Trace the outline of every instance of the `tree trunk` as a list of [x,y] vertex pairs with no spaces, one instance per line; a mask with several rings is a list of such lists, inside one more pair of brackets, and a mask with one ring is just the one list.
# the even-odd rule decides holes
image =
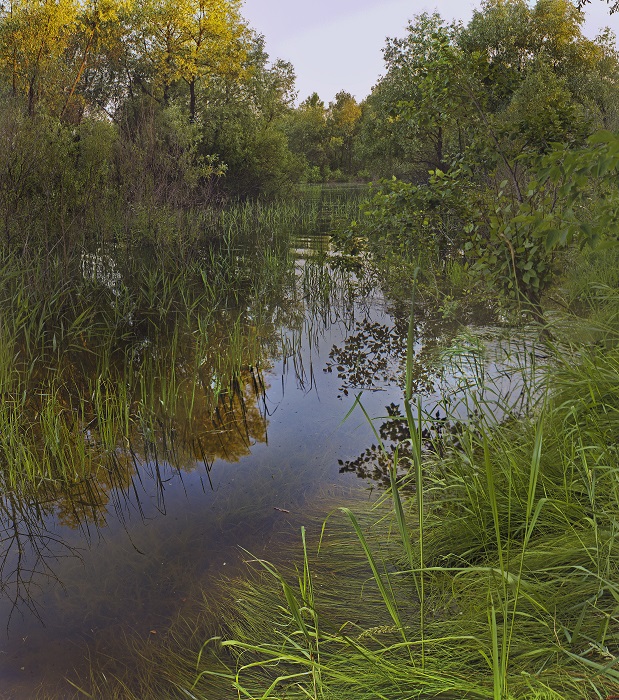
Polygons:
[[191,124],[195,122],[196,112],[196,90],[195,92],[196,84],[196,78],[193,76],[189,82],[190,101],[189,102],[190,120]]

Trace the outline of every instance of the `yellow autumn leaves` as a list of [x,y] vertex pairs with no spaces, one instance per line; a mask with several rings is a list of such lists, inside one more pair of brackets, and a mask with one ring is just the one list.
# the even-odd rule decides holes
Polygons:
[[220,76],[240,78],[250,39],[250,31],[240,15],[240,3],[236,0],[92,0],[82,3],[71,0],[9,0],[0,6],[0,79],[14,97],[26,97],[29,114],[34,114],[42,105],[54,115],[70,117],[72,112],[81,111],[94,100],[103,110],[117,96],[127,94],[137,86],[160,101],[167,102],[172,86],[182,83],[189,92],[193,115],[198,85]]

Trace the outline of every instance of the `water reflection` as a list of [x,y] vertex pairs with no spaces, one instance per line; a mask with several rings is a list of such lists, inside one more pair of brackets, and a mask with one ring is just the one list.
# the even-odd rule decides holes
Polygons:
[[[379,390],[383,384],[401,384],[406,355],[408,320],[395,318],[393,325],[375,322],[366,319],[356,322],[354,330],[346,339],[342,346],[333,346],[329,354],[329,359],[323,372],[337,372],[338,378],[342,380],[341,391],[346,397],[353,390]],[[418,352],[415,358],[414,389],[417,393],[426,393],[432,390],[434,384],[432,375],[436,373],[429,359],[434,344],[427,342],[424,336],[424,342],[418,344]]]
[[[234,382],[231,393],[221,394],[214,410],[207,412],[205,407],[192,414],[193,431],[188,425],[151,436],[140,435],[138,428],[130,432],[126,448],[119,445],[112,451],[101,450],[94,432],[88,436],[88,446],[98,457],[87,475],[54,484],[42,484],[38,489],[24,488],[5,492],[0,503],[0,592],[8,606],[6,623],[8,627],[15,613],[28,611],[44,622],[42,607],[38,600],[42,590],[53,584],[63,585],[57,574],[59,560],[71,556],[81,559],[84,548],[90,546],[112,519],[125,525],[132,517],[147,518],[146,504],[152,502],[160,514],[166,513],[166,490],[178,488],[184,472],[199,470],[202,488],[213,488],[210,472],[216,461],[236,462],[248,455],[257,443],[266,443],[268,421],[264,407],[264,384],[256,379],[255,371],[246,371]],[[66,528],[79,532],[79,538],[67,535]]]
[[[103,258],[87,258],[90,283],[101,286],[106,302],[121,305],[118,335],[110,348],[93,334],[48,357],[37,371],[25,411],[19,413],[19,435],[27,437],[35,455],[51,466],[47,477],[12,483],[5,473],[0,521],[3,559],[0,563],[0,615],[9,628],[7,642],[0,647],[0,680],[15,689],[15,698],[32,698],[35,685],[68,688],[63,679],[91,650],[115,656],[120,636],[155,640],[173,616],[240,559],[239,544],[258,554],[277,534],[297,526],[317,490],[325,484],[386,481],[388,457],[380,452],[366,419],[355,412],[343,426],[342,420],[360,392],[368,415],[379,416],[377,429],[389,451],[400,445],[400,468],[407,467],[406,428],[401,418],[403,370],[408,320],[406,305],[391,303],[379,289],[374,270],[351,272],[325,265],[321,255],[328,242],[317,236],[311,256],[297,240],[289,256],[255,259],[252,252],[235,253],[234,279],[214,297],[214,308],[201,309],[198,292],[191,304],[181,304],[184,287],[174,291],[170,314],[160,306],[135,303],[135,282],[121,263],[98,265]],[[439,357],[438,348],[453,347],[454,328],[434,325],[421,313],[414,365],[416,392],[423,397],[428,423],[423,427],[427,450],[446,439],[474,406],[475,375],[467,369],[464,350]],[[503,360],[486,356],[480,364],[489,375],[499,375]],[[106,270],[120,274],[113,294],[103,276]],[[266,266],[266,273],[256,276],[252,267]]]
[[[521,416],[530,410],[538,398],[540,353],[536,345],[536,336],[508,339],[495,329],[482,329],[476,334],[468,330],[437,343],[435,337],[424,337],[416,345],[413,366],[414,420],[420,421],[421,450],[443,456],[448,449],[459,449],[463,429],[474,430],[482,424],[494,426],[505,420]],[[390,468],[397,454],[398,476],[404,476],[413,466],[410,433],[403,405],[393,402],[385,407],[383,416],[373,420],[381,445],[373,443],[353,459],[339,459],[340,473],[355,473],[360,479],[374,481],[386,488],[391,487]],[[344,380],[346,386],[363,389],[380,379],[387,380],[388,358],[402,358],[401,354],[390,352],[391,341],[400,347],[404,340],[395,330],[397,323],[394,329],[379,328],[380,335],[390,340],[379,347],[375,342],[366,347],[359,340],[359,334],[353,335],[352,344],[349,338],[344,349],[333,347],[329,358],[336,358],[343,364],[337,365],[338,377]],[[381,375],[357,371],[357,360],[368,348],[372,354],[368,364],[376,363],[381,369]],[[376,335],[363,328],[362,340],[368,341]],[[332,365],[328,362],[324,371],[332,371]],[[363,391],[356,396],[363,403]],[[358,351],[349,353],[350,344]],[[356,362],[351,369],[349,357]]]
[[[312,392],[312,400],[326,400],[332,392],[316,385],[313,368],[327,338],[345,338],[357,315],[378,312],[372,301],[356,300],[350,280],[315,263],[293,256],[271,262],[281,273],[257,279],[252,294],[223,290],[219,309],[172,322],[158,309],[135,302],[132,278],[113,258],[99,253],[84,257],[81,272],[102,294],[102,303],[121,306],[119,334],[109,342],[92,334],[61,350],[56,342],[43,345],[47,357],[29,377],[25,404],[15,403],[19,432],[28,437],[28,457],[47,465],[47,477],[11,481],[11,471],[2,472],[4,496],[1,507],[0,612],[11,641],[0,658],[0,679],[5,679],[22,666],[31,668],[35,651],[18,640],[61,638],[77,643],[101,638],[101,629],[137,629],[146,634],[174,611],[189,592],[223,557],[231,562],[231,547],[264,537],[304,500],[307,492],[329,473],[333,479],[335,445],[322,460],[311,428],[306,442],[298,439],[307,423],[295,403]],[[266,452],[272,415],[276,425],[276,443]],[[7,388],[16,397],[24,382]],[[331,426],[342,409],[333,406]],[[19,349],[26,367],[29,349]],[[42,622],[50,631],[47,637],[39,630]],[[183,290],[174,290],[175,304]]]
[[76,550],[65,543],[55,530],[47,525],[47,517],[53,513],[53,505],[45,505],[30,498],[20,498],[17,493],[11,492],[2,496],[0,503],[0,592],[7,611],[6,624],[8,630],[14,613],[26,610],[42,621],[41,608],[36,601],[43,582],[58,581],[53,565],[60,557],[77,554]]
[[[346,412],[337,404],[365,391],[364,404],[386,417],[377,428],[387,450],[383,453],[374,443],[355,456],[327,457],[339,473],[353,473],[363,479],[388,484],[388,462],[398,446],[402,471],[408,468],[407,429],[396,400],[385,406],[382,394],[400,399],[404,366],[408,320],[404,309],[388,310],[380,293],[358,277],[307,259],[297,263],[294,286],[280,291],[286,299],[253,299],[246,309],[224,309],[218,319],[212,318],[207,333],[198,325],[191,334],[136,342],[101,379],[101,361],[90,353],[70,353],[71,384],[62,387],[57,429],[62,431],[62,456],[74,469],[62,478],[23,483],[6,489],[0,516],[0,527],[4,544],[0,576],[1,590],[14,609],[23,607],[41,616],[36,598],[44,584],[59,583],[57,562],[64,556],[78,556],[117,524],[127,529],[134,520],[141,521],[167,514],[170,495],[186,494],[189,474],[192,489],[216,491],[213,476],[214,465],[239,463],[255,455],[259,445],[268,445],[268,432],[272,414],[292,427],[304,419],[282,414],[287,378],[292,377],[301,397],[311,393],[324,406],[336,401],[330,411],[340,420]],[[423,435],[426,448],[436,450],[459,430],[460,420],[470,420],[480,403],[476,387],[488,393],[499,378],[506,389],[506,360],[481,356],[483,344],[458,347],[458,340],[448,343],[454,329],[436,326],[425,320],[420,321],[413,365],[414,393],[424,397]],[[48,439],[34,417],[48,410],[41,402],[32,406],[33,431],[49,450]],[[318,382],[313,368],[328,347],[328,360],[321,362],[324,380]],[[281,381],[282,400],[275,401],[269,383]],[[515,406],[514,398],[502,397],[503,405]],[[307,399],[303,411],[311,410]],[[296,452],[295,463],[303,460]]]
[[[378,445],[374,443],[368,447],[356,458],[347,460],[338,460],[341,473],[352,473],[364,480],[370,480],[387,489],[391,486],[390,468],[397,462],[397,476],[405,476],[413,466],[409,426],[403,415],[404,411],[399,404],[392,403],[386,407],[386,418],[376,427],[382,443]],[[428,415],[424,416],[424,424],[421,431],[422,450],[443,455],[446,449],[457,447],[464,423],[459,421],[452,421],[438,411],[434,416]]]

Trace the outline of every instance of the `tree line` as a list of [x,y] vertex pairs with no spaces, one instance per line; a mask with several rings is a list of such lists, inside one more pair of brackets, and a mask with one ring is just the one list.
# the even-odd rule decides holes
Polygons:
[[437,14],[422,14],[409,21],[404,37],[388,39],[384,49],[385,73],[362,102],[343,90],[327,105],[315,92],[297,106],[293,65],[283,60],[270,61],[262,38],[242,18],[240,0],[87,0],[6,0],[0,7],[0,199],[5,237],[10,238],[35,219],[41,232],[67,229],[101,216],[101,211],[131,213],[148,228],[153,209],[181,211],[233,197],[282,195],[296,182],[361,181],[397,176],[398,182],[418,184],[460,162],[486,174],[500,169],[517,193],[528,162],[558,143],[576,147],[598,129],[615,130],[619,125],[619,60],[614,36],[608,30],[592,41],[582,34],[582,13],[568,0],[540,0],[532,7],[523,0],[485,0],[467,25],[445,21]]
[[386,251],[404,255],[430,255],[433,261],[460,260],[508,298],[539,314],[541,299],[565,264],[565,252],[576,242],[582,245],[617,238],[619,143],[619,56],[615,37],[608,29],[592,40],[582,34],[584,16],[569,0],[538,0],[533,6],[523,0],[485,0],[466,26],[445,21],[437,14],[420,14],[409,23],[405,37],[388,40],[384,51],[387,70],[363,105],[360,129],[360,146],[375,176],[390,177],[377,187],[362,217],[344,233],[344,243],[353,251],[364,237]]
[[277,193],[297,177],[301,167],[289,149],[278,120],[293,106],[295,77],[292,66],[284,61],[270,62],[263,41],[241,17],[239,0],[148,0],[142,3],[131,0],[8,0],[0,5],[0,199],[5,237],[18,236],[26,224],[43,232],[63,230],[110,212],[134,212],[133,223],[158,208],[181,211],[226,197]]
[[399,178],[414,182],[426,181],[430,170],[443,169],[472,151],[499,154],[503,162],[523,154],[535,155],[547,150],[550,143],[578,144],[598,129],[619,129],[618,56],[615,34],[606,29],[593,40],[583,35],[584,14],[568,0],[540,0],[532,6],[523,0],[486,0],[467,24],[448,22],[437,13],[418,15],[409,22],[404,37],[388,38],[383,50],[386,71],[362,103],[343,90],[327,107],[316,92],[286,116],[285,128],[292,151],[303,154],[309,168],[305,176],[314,180]]

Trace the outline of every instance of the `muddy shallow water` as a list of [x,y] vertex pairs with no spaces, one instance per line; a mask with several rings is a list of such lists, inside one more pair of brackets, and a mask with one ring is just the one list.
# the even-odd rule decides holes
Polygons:
[[[2,526],[3,552],[0,609],[0,699],[33,699],[38,688],[62,698],[74,689],[66,679],[87,675],[90,661],[102,655],[113,658],[134,639],[157,639],[174,616],[200,599],[200,591],[216,585],[219,574],[239,570],[245,550],[277,558],[277,538],[296,536],[306,512],[323,513],[339,492],[369,494],[383,475],[372,429],[358,408],[344,421],[360,392],[364,408],[389,439],[393,416],[400,414],[407,319],[392,310],[400,307],[377,288],[375,279],[350,285],[345,275],[330,273],[330,285],[318,284],[316,292],[299,291],[294,324],[279,323],[274,313],[272,338],[258,365],[243,370],[234,396],[222,395],[212,417],[212,426],[190,458],[181,454],[175,464],[147,449],[118,450],[116,477],[103,485],[92,503],[84,490],[48,503],[5,501]],[[472,407],[462,400],[462,387],[474,388],[481,368],[515,404],[522,396],[522,383],[505,369],[511,362],[502,345],[478,332],[474,351],[460,352],[433,365],[428,364],[432,349],[440,346],[443,330],[428,325],[418,328],[416,386],[429,413],[441,420],[441,402],[450,394],[453,414],[464,419]],[[313,250],[328,247],[328,239],[322,236],[294,241],[297,285],[307,284],[306,262]]]

